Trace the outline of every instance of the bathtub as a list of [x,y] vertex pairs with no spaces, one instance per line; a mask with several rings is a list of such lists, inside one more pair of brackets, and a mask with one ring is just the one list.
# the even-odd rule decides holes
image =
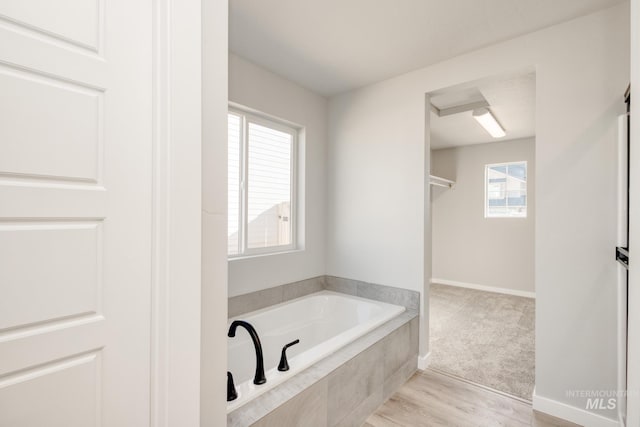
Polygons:
[[[234,320],[244,320],[252,324],[258,333],[263,347],[264,363],[267,382],[261,385],[253,385],[253,379],[256,365],[254,348],[251,339],[244,328],[238,328],[235,338],[228,338],[228,369],[233,375],[238,395],[237,399],[227,403],[227,414],[285,381],[318,361],[405,311],[404,307],[329,291],[322,291],[313,294],[229,319],[229,324]],[[289,348],[287,354],[290,370],[285,372],[277,371],[282,346],[297,339],[301,342]]]

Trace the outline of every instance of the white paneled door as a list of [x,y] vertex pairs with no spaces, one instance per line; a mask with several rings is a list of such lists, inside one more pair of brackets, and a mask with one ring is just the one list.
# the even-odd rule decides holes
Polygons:
[[80,427],[97,426],[120,427],[149,425],[152,160],[152,0],[0,0],[0,427]]

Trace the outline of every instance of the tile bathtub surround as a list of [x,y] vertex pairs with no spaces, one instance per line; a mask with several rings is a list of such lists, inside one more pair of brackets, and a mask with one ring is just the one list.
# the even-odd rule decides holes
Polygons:
[[267,416],[262,418],[252,425],[252,427],[272,427],[295,426],[322,426],[327,425],[327,393],[328,381],[323,379],[295,396],[286,404],[279,407],[272,412]]
[[332,276],[324,276],[324,289],[348,294],[356,296],[393,304],[404,306],[408,309],[415,310],[419,310],[420,296],[418,292],[396,287],[382,285],[355,280]]
[[228,303],[228,317],[234,317],[293,299],[301,297],[313,293],[318,292],[324,289],[324,276],[317,277],[295,282],[270,288],[250,293],[229,298]]
[[417,337],[418,320],[417,311],[409,310],[346,346],[282,384],[227,415],[229,427],[298,425],[295,421],[304,414],[310,414],[301,425],[316,427],[358,426],[401,385],[409,379],[417,369],[418,342]]
[[332,276],[320,276],[309,279],[230,298],[229,303],[229,317],[233,317],[317,292],[327,290],[405,306],[407,311],[339,350],[285,382],[227,415],[228,427],[299,425],[325,427],[352,426],[362,424],[368,416],[413,375],[417,368],[419,317],[419,293],[413,291]]
[[328,290],[380,301],[403,306],[411,310],[418,310],[420,302],[419,293],[414,291],[332,276],[320,276],[308,279],[229,298],[228,305],[229,317],[234,317],[293,299],[308,295],[323,290]]

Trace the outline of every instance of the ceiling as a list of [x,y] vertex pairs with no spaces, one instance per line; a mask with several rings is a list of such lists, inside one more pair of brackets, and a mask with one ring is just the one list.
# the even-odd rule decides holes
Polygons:
[[525,138],[535,136],[535,73],[528,71],[518,74],[493,78],[470,83],[432,93],[430,99],[432,104],[441,110],[469,104],[484,100],[489,104],[489,108],[498,121],[505,130],[507,136],[497,139],[493,138],[473,119],[471,110],[440,117],[432,110],[430,123],[431,133],[431,149],[437,149]]
[[614,5],[625,0],[360,0],[230,0],[230,49],[237,54],[301,85],[327,96],[359,87],[432,64],[452,57]]

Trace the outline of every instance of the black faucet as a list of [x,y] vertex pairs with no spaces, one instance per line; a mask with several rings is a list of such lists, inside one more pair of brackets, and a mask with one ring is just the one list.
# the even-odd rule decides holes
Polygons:
[[282,372],[290,370],[289,369],[289,365],[287,360],[286,351],[288,348],[294,345],[299,343],[301,341],[297,339],[287,344],[282,348],[281,357],[278,367],[278,370]]
[[227,371],[227,402],[235,400],[238,396],[237,391],[236,391],[233,379],[231,372]]
[[253,383],[257,385],[266,383],[266,379],[264,371],[264,364],[262,346],[258,334],[252,325],[245,321],[239,320],[234,320],[231,325],[228,334],[229,337],[235,337],[237,327],[240,326],[244,327],[248,332],[253,342],[256,355],[256,369]]

